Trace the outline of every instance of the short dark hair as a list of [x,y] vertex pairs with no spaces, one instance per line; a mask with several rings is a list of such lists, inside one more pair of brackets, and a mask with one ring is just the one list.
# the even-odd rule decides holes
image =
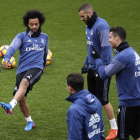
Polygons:
[[92,6],[93,5],[87,4],[89,3],[85,3],[81,5],[78,12],[82,11],[82,9],[85,13],[89,13],[87,12],[91,10],[93,13],[94,11],[94,10]]
[[111,31],[114,37],[116,37],[118,35],[122,41],[125,41],[126,37],[126,32],[125,28],[124,28],[120,26],[116,26],[118,27],[113,27],[110,29],[110,33]]
[[82,75],[78,73],[72,73],[68,75],[67,78],[67,85],[70,86],[77,92],[83,89],[84,87],[84,79]]
[[45,22],[45,18],[44,14],[39,11],[40,10],[34,9],[33,10],[29,10],[25,12],[27,13],[21,18],[23,18],[23,22],[26,27],[27,27],[28,23],[29,23],[29,19],[33,19],[38,18],[39,20],[40,25],[41,25]]

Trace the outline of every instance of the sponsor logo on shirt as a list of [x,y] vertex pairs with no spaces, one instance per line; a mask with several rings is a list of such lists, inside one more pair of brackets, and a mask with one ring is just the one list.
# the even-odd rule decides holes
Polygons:
[[92,114],[90,119],[89,126],[89,127],[96,123],[100,121],[100,116],[96,113],[94,114]]
[[100,128],[96,129],[93,131],[89,133],[88,132],[88,137],[91,138],[95,135],[100,133]]
[[90,119],[89,122],[89,127],[92,127],[93,131],[88,133],[88,137],[91,138],[95,135],[101,133],[100,127],[99,129],[96,123],[98,123],[100,120],[100,115],[97,114],[99,113],[94,113],[96,114],[92,114]]
[[92,45],[93,45],[93,42],[91,41],[87,41],[87,44]]
[[135,61],[136,59],[135,65],[138,66],[136,65],[140,64],[140,59],[139,55],[135,52]]
[[[140,64],[140,59],[139,55],[135,52],[135,66],[136,66]],[[135,77],[136,77],[140,76],[140,67],[138,66],[138,71],[135,72]]]
[[39,44],[33,44],[33,47],[26,47],[26,51],[36,50],[37,51],[42,51],[44,49],[42,48],[41,48],[37,45]]

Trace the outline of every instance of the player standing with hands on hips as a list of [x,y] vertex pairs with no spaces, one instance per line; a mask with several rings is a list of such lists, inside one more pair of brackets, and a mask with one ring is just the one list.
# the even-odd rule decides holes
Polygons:
[[26,102],[26,98],[29,91],[30,90],[32,90],[34,84],[38,82],[40,79],[44,69],[45,69],[46,65],[46,58],[48,51],[48,35],[44,33],[41,32],[41,27],[45,21],[45,17],[43,13],[42,13],[38,10],[28,10],[24,16],[23,17],[23,22],[27,29],[25,32],[20,33],[15,37],[7,51],[4,57],[4,65],[6,68],[9,64],[10,59],[19,48],[19,61],[17,69],[16,82],[15,87],[13,93],[14,97],[9,104],[1,102],[1,107],[6,110],[6,114],[11,114],[13,109],[16,105],[18,103],[21,110],[27,121],[27,124],[24,131],[28,131],[32,129],[35,125],[30,115],[28,106]]
[[93,46],[92,56],[95,60],[97,69],[102,79],[108,79],[106,78],[113,76],[115,73],[116,77],[116,81],[118,94],[119,103],[118,112],[118,120],[117,118],[118,126],[118,136],[119,140],[129,140],[129,136],[131,135],[135,140],[140,140],[140,57],[135,50],[130,47],[128,43],[128,42],[125,41],[126,37],[126,32],[124,28],[119,26],[118,27],[114,27],[110,29],[110,33],[109,40],[110,43],[112,48],[115,48],[114,53],[115,51],[116,55],[110,64],[106,67],[105,68],[102,59],[101,61],[100,55]]
[[111,77],[107,78],[109,79],[103,80],[101,79],[97,71],[95,60],[92,58],[91,53],[92,49],[92,45],[98,50],[101,56],[102,62],[103,60],[104,67],[106,66],[112,61],[113,57],[112,51],[110,46],[111,46],[109,42],[108,43],[109,36],[109,32],[110,28],[107,22],[103,19],[97,16],[97,15],[92,6],[92,5],[86,3],[82,5],[81,5],[79,9],[79,14],[81,18],[81,21],[84,21],[86,24],[86,33],[87,45],[87,49],[88,55],[87,55],[85,63],[81,70],[83,75],[83,73],[88,73],[87,76],[88,90],[97,97],[100,101],[106,113],[111,125],[111,129],[108,136],[107,135],[106,140],[115,139],[113,138],[117,137],[117,126],[113,110],[113,108],[108,99],[109,89],[110,84],[111,80]]

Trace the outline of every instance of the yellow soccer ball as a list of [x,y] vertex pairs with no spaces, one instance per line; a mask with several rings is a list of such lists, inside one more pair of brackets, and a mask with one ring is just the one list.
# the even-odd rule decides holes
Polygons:
[[[10,61],[10,65],[7,67],[6,68],[6,69],[10,69],[14,67],[15,67],[16,63],[16,61],[14,57],[11,57]],[[4,60],[3,58],[2,61],[2,65],[4,61]]]
[[6,53],[9,47],[8,45],[4,45],[0,47],[0,56],[3,57]]
[[47,66],[50,65],[50,64],[52,60],[52,53],[48,48],[48,53],[46,59],[46,64]]
[[48,48],[48,55],[49,53],[52,58],[52,53]]
[[50,54],[48,54],[46,60],[46,64],[47,66],[50,65],[50,64],[52,60],[52,58]]

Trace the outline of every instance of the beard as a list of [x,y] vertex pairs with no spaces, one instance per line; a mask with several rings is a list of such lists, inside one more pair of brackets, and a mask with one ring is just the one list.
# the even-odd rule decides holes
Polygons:
[[87,22],[86,20],[87,24],[88,24],[91,18],[87,15]]
[[87,19],[84,21],[86,25],[87,23],[87,26],[91,18],[87,15]]
[[30,37],[38,37],[39,36],[41,32],[41,28],[39,26],[39,29],[35,32],[33,32],[28,26],[26,31],[27,33]]

